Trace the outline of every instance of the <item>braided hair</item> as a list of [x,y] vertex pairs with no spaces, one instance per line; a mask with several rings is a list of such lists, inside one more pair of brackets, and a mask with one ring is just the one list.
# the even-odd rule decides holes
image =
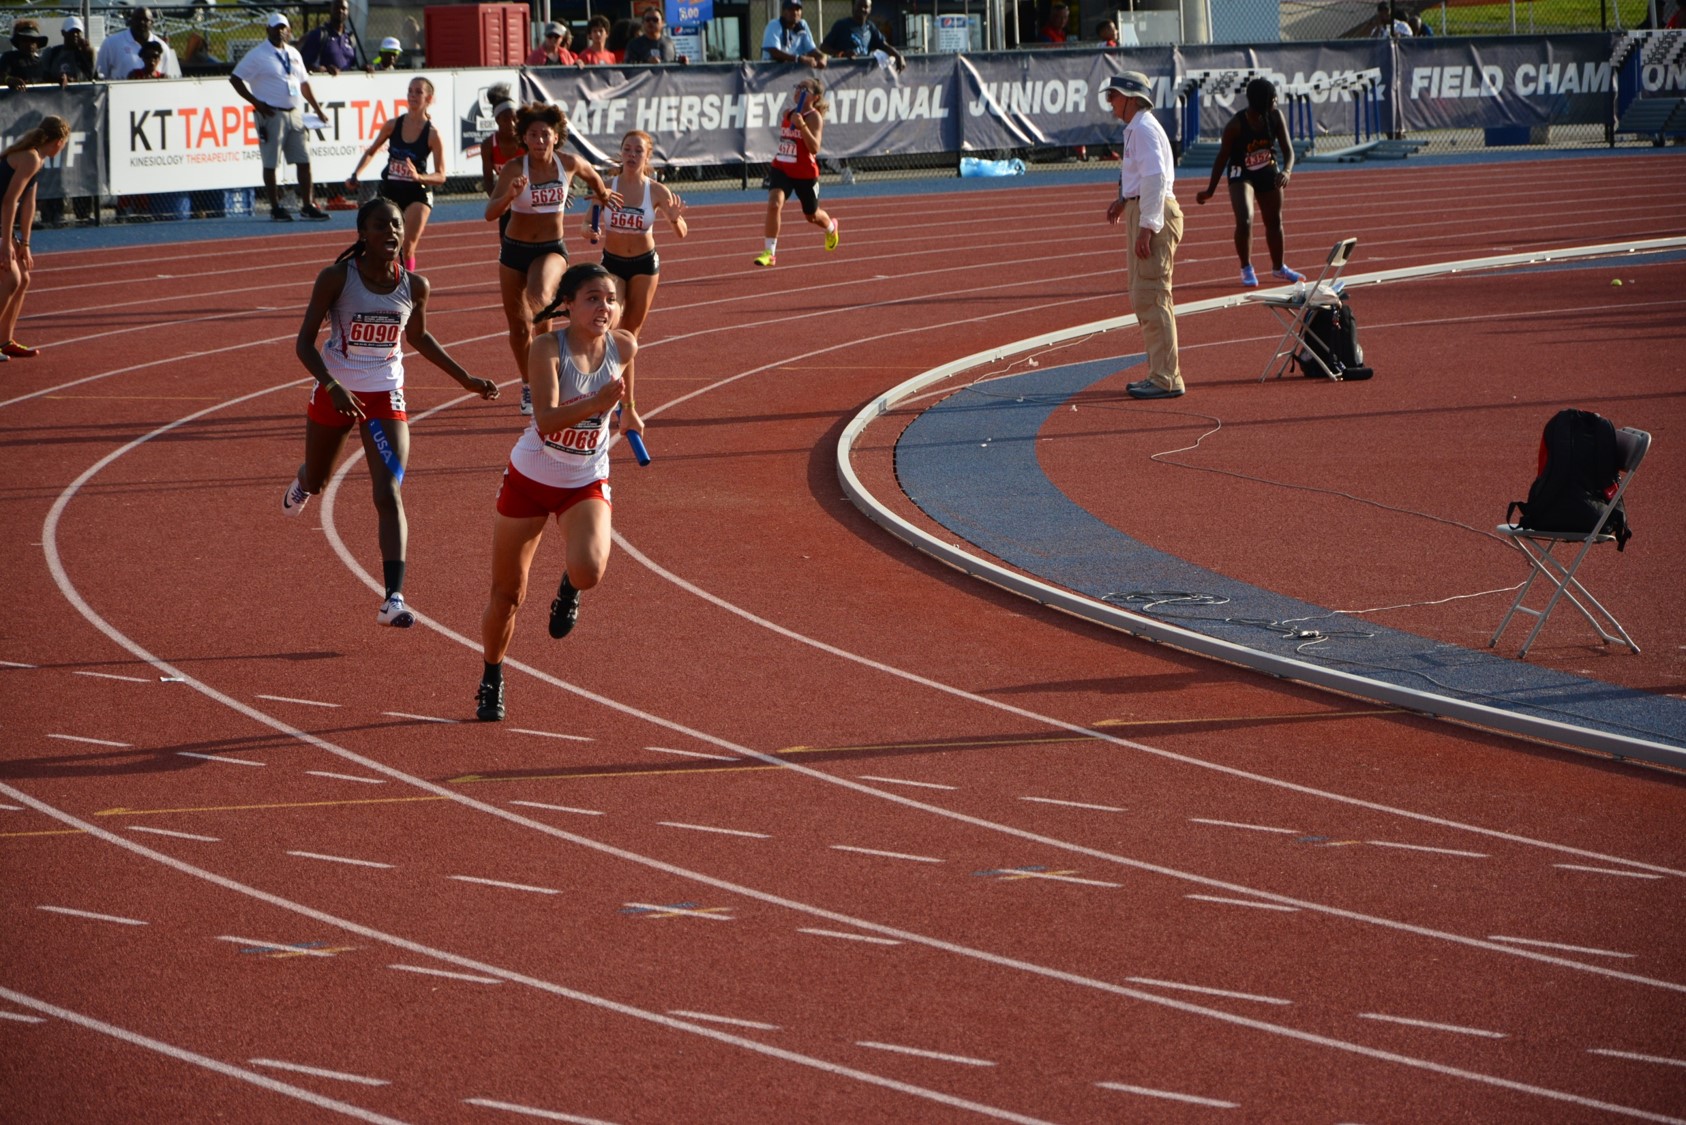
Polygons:
[[357,241],[333,260],[336,265],[362,256],[367,248],[367,241],[362,232],[366,222],[378,209],[398,210],[396,202],[381,196],[376,196],[363,204],[357,212],[356,227],[359,236]]
[[613,276],[599,263],[587,262],[570,266],[561,277],[555,297],[545,308],[534,317],[534,324],[541,323],[553,317],[565,302],[571,301],[586,282],[596,279],[609,279],[613,284]]

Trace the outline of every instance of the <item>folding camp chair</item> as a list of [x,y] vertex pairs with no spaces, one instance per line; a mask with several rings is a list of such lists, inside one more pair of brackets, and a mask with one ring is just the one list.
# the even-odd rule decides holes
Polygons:
[[[1488,644],[1493,647],[1514,615],[1520,612],[1537,618],[1518,655],[1524,658],[1561,598],[1567,597],[1605,642],[1617,642],[1626,645],[1635,655],[1641,651],[1615,618],[1586,589],[1574,575],[1593,546],[1615,541],[1615,534],[1604,531],[1610,516],[1629,486],[1651,443],[1651,434],[1638,429],[1621,428],[1616,435],[1622,475],[1615,492],[1601,510],[1594,528],[1589,532],[1559,532],[1528,529],[1509,524],[1499,524],[1495,530],[1510,541],[1530,562],[1531,572]],[[1542,609],[1531,609],[1522,605],[1536,580],[1543,577],[1553,590]],[[1551,553],[1560,544],[1579,544],[1579,549],[1566,566]]]
[[1261,383],[1274,372],[1279,377],[1285,373],[1295,355],[1299,354],[1316,367],[1325,378],[1338,379],[1339,375],[1330,369],[1305,341],[1307,325],[1312,315],[1320,309],[1339,309],[1342,284],[1339,279],[1356,246],[1357,238],[1349,238],[1336,243],[1330,252],[1322,272],[1309,288],[1302,288],[1302,283],[1289,292],[1250,295],[1248,299],[1269,308],[1285,327],[1285,332],[1260,378]]

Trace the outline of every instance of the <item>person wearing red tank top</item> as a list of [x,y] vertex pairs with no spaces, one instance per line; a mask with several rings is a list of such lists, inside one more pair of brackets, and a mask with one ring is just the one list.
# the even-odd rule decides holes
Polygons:
[[825,250],[834,251],[840,243],[839,223],[818,204],[819,174],[817,159],[821,146],[824,117],[829,107],[825,99],[823,86],[816,78],[806,78],[796,83],[791,100],[780,116],[780,141],[768,175],[770,188],[764,229],[765,243],[763,252],[754,259],[756,265],[766,267],[776,265],[776,246],[781,227],[782,208],[789,195],[796,194],[806,220],[825,231]]

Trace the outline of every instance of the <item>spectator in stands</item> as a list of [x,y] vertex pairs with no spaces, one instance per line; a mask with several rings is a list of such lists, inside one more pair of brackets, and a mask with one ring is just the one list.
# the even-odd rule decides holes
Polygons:
[[1405,20],[1400,6],[1385,1],[1377,4],[1377,11],[1372,23],[1371,38],[1397,38],[1412,37],[1411,25]]
[[820,49],[802,15],[803,8],[801,0],[783,0],[779,19],[768,25],[763,40],[763,60],[800,64],[816,69],[823,69],[826,64],[825,55]]
[[906,61],[900,52],[888,42],[878,26],[871,21],[872,0],[854,0],[851,16],[840,19],[832,26],[822,47],[830,56],[842,58],[869,58],[880,53],[887,57],[898,71],[906,69]]
[[0,56],[0,75],[9,87],[15,90],[22,89],[29,84],[44,84],[54,77],[48,68],[47,59],[43,52],[49,41],[48,37],[41,34],[36,20],[26,17],[13,20],[11,36],[13,49]]
[[130,72],[126,77],[130,79],[161,79],[166,77],[161,68],[163,53],[163,45],[156,41],[150,41],[141,45],[140,50],[141,66]]
[[324,73],[335,76],[342,71],[355,69],[358,61],[356,38],[349,23],[349,0],[332,0],[327,21],[307,33],[299,43],[299,51],[311,73]]
[[255,107],[264,181],[275,221],[292,221],[293,215],[281,206],[276,171],[282,155],[295,166],[301,203],[300,214],[308,220],[327,221],[329,214],[315,205],[307,131],[303,122],[303,102],[307,102],[318,116],[326,117],[311,88],[301,54],[290,43],[290,25],[285,15],[276,11],[267,20],[267,46],[259,46],[246,53],[235,67],[230,80],[238,95]]
[[58,82],[61,86],[71,82],[93,81],[95,71],[94,52],[86,37],[83,23],[80,18],[73,16],[64,20],[61,28],[62,42],[48,51],[46,55],[49,78]]
[[107,79],[122,79],[141,66],[140,44],[154,40],[163,44],[162,72],[168,77],[181,77],[181,70],[176,54],[166,41],[152,33],[154,18],[151,8],[139,7],[130,12],[126,29],[107,36],[100,46],[96,61],[96,74]]
[[191,24],[179,56],[184,68],[184,74],[191,75],[195,70],[202,71],[223,66],[222,62],[211,53],[208,39],[203,28],[204,12],[215,5],[215,0],[193,0],[191,11]]
[[607,46],[611,25],[607,17],[597,14],[587,24],[587,48],[577,55],[580,62],[589,65],[616,65],[620,60]]
[[1113,20],[1104,20],[1097,26],[1096,37],[1098,44],[1106,48],[1115,48],[1119,47],[1118,28]]
[[425,51],[422,28],[414,17],[406,17],[402,24],[400,37],[402,49],[409,54],[422,55]]
[[372,67],[373,71],[391,71],[399,68],[403,49],[400,41],[397,37],[389,36],[382,40]]
[[1422,19],[1417,11],[1412,10],[1405,13],[1404,17],[1411,29],[1412,37],[1420,37],[1434,34],[1432,27]]
[[1062,45],[1068,41],[1067,27],[1069,19],[1069,9],[1066,3],[1056,0],[1049,8],[1049,16],[1039,35],[1039,42],[1046,44]]
[[641,18],[641,33],[630,40],[625,50],[624,61],[629,64],[671,64],[679,61],[676,44],[665,32],[664,18],[660,10],[652,7],[646,10]]
[[531,50],[525,60],[527,66],[577,65],[579,59],[570,49],[571,34],[566,25],[558,22],[553,22],[546,25],[542,43]]

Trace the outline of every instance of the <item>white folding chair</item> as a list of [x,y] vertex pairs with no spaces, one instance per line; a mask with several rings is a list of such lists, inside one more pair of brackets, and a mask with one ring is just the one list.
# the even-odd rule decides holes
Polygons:
[[1301,282],[1292,290],[1250,295],[1247,299],[1268,308],[1286,328],[1284,334],[1260,378],[1261,383],[1274,372],[1279,378],[1285,373],[1296,353],[1305,357],[1328,379],[1339,379],[1338,373],[1331,370],[1305,341],[1306,327],[1312,315],[1319,309],[1337,309],[1340,304],[1341,283],[1339,279],[1357,244],[1357,238],[1349,238],[1336,243],[1330,252],[1321,275],[1306,289]]
[[[1627,490],[1650,445],[1652,435],[1639,429],[1621,428],[1616,435],[1622,472],[1619,484],[1590,532],[1559,532],[1528,529],[1506,523],[1495,528],[1529,560],[1531,571],[1488,645],[1493,648],[1515,614],[1520,613],[1537,618],[1518,655],[1524,658],[1560,600],[1567,597],[1605,642],[1622,643],[1636,655],[1641,651],[1616,619],[1581,584],[1575,574],[1593,546],[1614,542],[1617,536],[1605,530],[1611,514]],[[1543,577],[1553,590],[1543,607],[1535,610],[1522,605],[1537,580]],[[1579,548],[1567,565],[1553,555],[1553,549],[1564,544],[1579,544]]]

